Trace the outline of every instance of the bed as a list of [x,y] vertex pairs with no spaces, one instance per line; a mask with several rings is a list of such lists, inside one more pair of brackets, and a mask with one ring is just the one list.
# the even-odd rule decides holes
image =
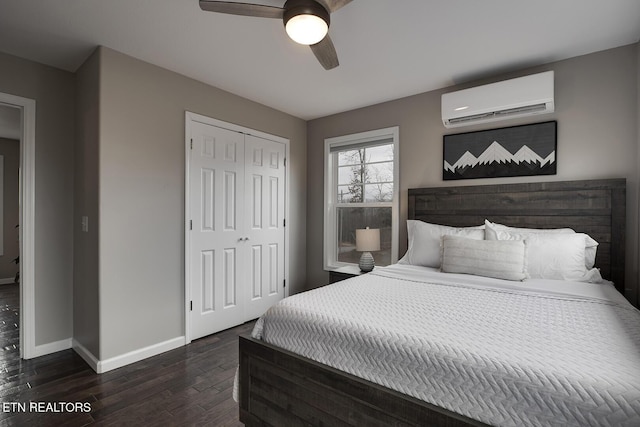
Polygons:
[[[427,298],[419,295],[442,274],[434,268],[411,265],[398,265],[294,297],[272,309],[270,322],[258,321],[254,336],[240,338],[240,420],[247,425],[418,425],[548,425],[572,423],[578,425],[635,425],[640,414],[640,361],[627,355],[640,353],[640,315],[610,285],[566,283],[567,289],[555,287],[553,295],[540,296],[535,289],[519,289],[520,284],[504,280],[499,291],[489,287],[488,278],[452,273],[444,283],[430,285]],[[617,289],[624,289],[624,262],[625,180],[600,180],[488,186],[454,187],[409,190],[409,219],[459,227],[476,226],[486,219],[513,227],[546,228],[572,227],[575,231],[589,234],[599,242],[595,265],[606,279],[614,279]],[[535,325],[540,318],[555,324],[568,321],[575,333],[558,348],[536,344],[528,334],[541,335],[542,342],[558,346],[557,341]],[[342,318],[337,335],[351,336],[351,344],[331,343],[332,337],[321,335],[329,319],[341,319],[342,313],[360,311],[355,318]],[[585,358],[584,366],[573,366],[571,359],[592,341],[603,341],[607,350]],[[312,320],[295,332],[279,327],[306,311]],[[374,341],[413,356],[406,361],[371,347]],[[312,338],[306,349],[286,350],[296,334]],[[394,321],[382,320],[375,308],[381,305],[400,314]],[[550,383],[556,390],[540,392],[529,386],[534,383]],[[419,298],[429,302],[427,309],[405,309]],[[553,300],[553,307],[540,316],[539,300]],[[631,335],[628,339],[612,339],[611,329]],[[335,312],[316,313],[323,300]],[[504,322],[503,310],[523,313]],[[276,336],[277,346],[260,339],[264,334]],[[363,369],[362,358],[381,362]],[[358,327],[372,327],[358,339]],[[463,325],[471,319],[483,319],[482,324]],[[390,345],[387,336],[399,336],[401,340]],[[575,288],[586,289],[586,295],[574,296]],[[485,365],[481,370],[468,362],[472,359]],[[544,280],[523,283],[545,287]],[[507,367],[507,372],[486,368],[490,366]],[[424,328],[433,332],[432,338],[422,336]],[[488,335],[472,344],[471,336]],[[330,362],[318,362],[321,352]],[[450,350],[462,355],[456,362]],[[551,336],[564,327],[550,328]],[[497,331],[506,337],[488,336]],[[558,366],[545,367],[550,359]],[[547,369],[557,373],[541,375]],[[425,341],[432,347],[424,352]],[[597,402],[595,408],[584,401]],[[471,283],[461,283],[471,277]],[[422,378],[416,383],[413,376]]]

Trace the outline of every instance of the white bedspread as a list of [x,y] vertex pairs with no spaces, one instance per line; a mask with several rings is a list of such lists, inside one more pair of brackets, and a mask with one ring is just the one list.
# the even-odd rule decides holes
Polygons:
[[358,277],[284,299],[269,310],[257,323],[252,336],[319,362],[489,424],[505,426],[539,425],[612,426],[640,426],[640,312],[629,304],[610,284],[592,284],[552,281],[511,282],[474,276],[440,273],[428,268],[395,265]]

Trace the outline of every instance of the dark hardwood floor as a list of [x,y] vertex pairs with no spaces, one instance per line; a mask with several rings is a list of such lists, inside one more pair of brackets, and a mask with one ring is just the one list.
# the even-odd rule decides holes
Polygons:
[[[58,426],[111,425],[134,426],[180,426],[191,425],[214,426],[243,426],[238,420],[238,405],[232,398],[233,381],[238,360],[238,335],[251,332],[254,322],[250,322],[232,329],[194,341],[190,345],[99,375],[94,372],[72,349],[30,360],[20,360],[19,355],[19,298],[17,285],[0,285],[0,345],[2,349],[0,356],[0,426]],[[58,402],[69,402],[91,410],[87,412],[55,412],[43,413],[36,410],[56,411],[65,408]],[[40,405],[34,410],[30,408],[30,402]],[[55,403],[47,408],[46,402]],[[20,403],[26,407],[23,413]]]

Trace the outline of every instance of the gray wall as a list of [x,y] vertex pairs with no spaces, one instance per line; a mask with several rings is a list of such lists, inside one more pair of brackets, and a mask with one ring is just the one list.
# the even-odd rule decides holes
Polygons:
[[[98,250],[99,240],[99,159],[98,155],[99,145],[99,76],[100,59],[96,50],[76,73],[76,126],[74,192],[74,245],[73,336],[75,341],[83,346],[96,357],[100,354],[99,305],[99,254]],[[81,226],[82,216],[89,217],[88,232],[83,232]]]
[[100,288],[100,360],[106,359],[181,336],[184,332],[184,145],[185,131],[184,114],[186,110],[290,139],[291,213],[289,220],[291,239],[290,279],[292,294],[305,287],[306,234],[306,123],[302,120],[106,48],[100,48],[99,155],[100,216],[99,220]]
[[73,207],[73,162],[75,78],[73,74],[9,55],[0,52],[0,92],[36,100],[35,169],[35,280],[35,344],[40,345],[72,338],[72,302],[73,248],[72,235]]
[[[326,138],[398,125],[400,129],[400,171],[401,211],[400,256],[406,251],[407,189],[416,187],[456,185],[475,185],[533,181],[547,181],[623,177],[627,179],[627,296],[632,302],[636,302],[638,287],[638,201],[638,96],[636,88],[638,83],[638,45],[628,46],[574,58],[466,84],[447,88],[310,121],[308,125],[308,154],[307,285],[314,287],[327,283],[328,275],[323,270],[322,244],[323,238],[323,142]],[[442,182],[442,135],[549,120],[558,120],[558,173],[554,176],[530,178],[525,177]],[[549,115],[452,130],[445,129],[441,121],[440,101],[442,93],[547,70],[555,70],[555,90],[556,112]]]
[[0,138],[0,156],[3,156],[3,193],[2,197],[3,213],[3,233],[3,255],[0,255],[0,279],[14,279],[18,270],[18,266],[12,261],[19,256],[18,233],[16,226],[19,222],[19,177],[20,155],[20,141],[11,139]]

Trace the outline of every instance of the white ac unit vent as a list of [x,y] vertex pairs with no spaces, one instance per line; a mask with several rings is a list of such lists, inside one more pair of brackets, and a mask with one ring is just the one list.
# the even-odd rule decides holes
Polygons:
[[448,93],[442,95],[441,104],[443,125],[449,128],[502,120],[537,114],[554,113],[554,71],[549,71],[541,73]]

